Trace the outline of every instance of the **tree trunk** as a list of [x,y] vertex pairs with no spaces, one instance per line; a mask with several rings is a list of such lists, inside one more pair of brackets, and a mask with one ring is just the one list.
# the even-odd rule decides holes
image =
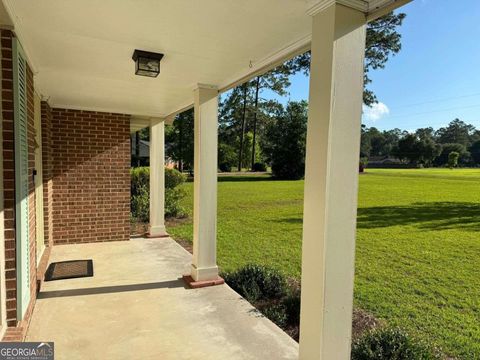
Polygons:
[[247,86],[246,82],[243,86],[244,87],[243,106],[242,119],[241,126],[240,143],[239,156],[238,165],[238,169],[239,173],[242,169],[243,151],[244,136],[245,130],[246,115],[247,95]]
[[251,161],[251,168],[252,172],[254,170],[255,158],[256,138],[257,124],[258,102],[259,93],[260,85],[260,77],[258,76],[256,80],[255,104],[254,107],[253,128],[252,152]]

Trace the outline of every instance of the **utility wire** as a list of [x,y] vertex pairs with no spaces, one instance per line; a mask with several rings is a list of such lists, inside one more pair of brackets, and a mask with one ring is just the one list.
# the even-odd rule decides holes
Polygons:
[[392,108],[393,110],[407,108],[418,106],[426,104],[429,104],[451,100],[461,99],[480,96],[480,93],[474,93],[472,94],[464,95],[452,97],[448,97],[435,99],[416,103],[407,104]]
[[427,115],[436,113],[440,113],[449,111],[465,109],[477,108],[480,107],[480,104],[476,104],[478,105],[466,106],[456,107],[445,109],[431,111],[411,114],[387,116],[386,120],[396,118],[404,118],[418,116],[423,115]]

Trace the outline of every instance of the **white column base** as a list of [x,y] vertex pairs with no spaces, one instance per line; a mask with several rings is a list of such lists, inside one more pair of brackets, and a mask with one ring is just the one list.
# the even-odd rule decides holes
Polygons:
[[149,229],[148,237],[167,237],[169,236],[164,225],[161,225],[157,226],[150,226],[150,231]]
[[193,263],[191,266],[191,277],[192,277],[194,281],[204,281],[215,280],[219,278],[219,274],[217,266],[206,268],[197,268]]

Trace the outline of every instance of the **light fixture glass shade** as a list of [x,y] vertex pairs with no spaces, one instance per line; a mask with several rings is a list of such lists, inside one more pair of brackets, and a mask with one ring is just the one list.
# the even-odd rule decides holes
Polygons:
[[154,53],[139,50],[135,50],[132,58],[135,62],[135,74],[138,75],[152,77],[157,77],[160,72],[160,61],[164,54]]

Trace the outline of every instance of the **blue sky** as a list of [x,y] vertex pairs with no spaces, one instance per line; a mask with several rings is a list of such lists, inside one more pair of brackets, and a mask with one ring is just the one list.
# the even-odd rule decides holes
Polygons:
[[[407,130],[430,126],[438,128],[447,124],[456,117],[480,129],[480,0],[415,0],[401,9],[407,16],[400,30],[402,37],[402,50],[398,55],[390,59],[385,69],[371,72],[373,83],[369,86],[376,94],[380,104],[370,110],[366,109],[363,118],[364,124],[382,129],[391,129],[396,127]],[[290,100],[308,99],[308,78],[299,74],[291,78]],[[272,96],[266,93],[262,96]]]

